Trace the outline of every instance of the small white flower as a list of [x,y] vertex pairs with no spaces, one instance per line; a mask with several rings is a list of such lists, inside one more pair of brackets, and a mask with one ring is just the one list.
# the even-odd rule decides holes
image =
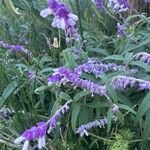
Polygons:
[[14,141],[15,144],[19,144],[24,140],[26,139],[22,136],[21,136],[16,139]]
[[45,141],[45,137],[43,136],[44,137],[40,137],[38,140],[38,148],[41,149],[44,147],[45,147],[46,143]]
[[25,140],[22,150],[28,150],[29,145],[29,141],[27,140]]
[[77,21],[78,20],[78,16],[75,15],[71,13],[68,15],[68,17],[74,19],[72,20]]
[[48,8],[46,9],[45,9],[40,12],[40,16],[44,17],[43,18],[47,17],[47,16],[52,14],[52,10]]

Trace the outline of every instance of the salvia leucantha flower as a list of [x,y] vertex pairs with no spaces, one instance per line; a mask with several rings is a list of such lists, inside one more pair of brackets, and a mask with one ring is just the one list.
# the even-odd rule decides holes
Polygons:
[[[76,133],[81,135],[79,136],[82,137],[85,135],[88,136],[89,135],[88,130],[90,130],[92,128],[96,128],[97,127],[101,128],[105,128],[105,125],[107,125],[108,121],[106,117],[105,117],[102,119],[96,120],[80,126],[77,130]],[[114,114],[118,112],[119,108],[116,104],[113,104],[112,106],[112,110],[113,116],[112,117],[114,118],[112,118],[115,122],[116,120],[116,116]]]
[[28,72],[28,79],[30,80],[34,80],[36,77],[36,72],[30,69]]
[[93,94],[91,95],[96,94],[98,94],[102,96],[106,96],[106,86],[102,86],[89,80],[85,80],[80,78],[80,75],[77,74],[72,72],[70,69],[63,67],[59,67],[61,68],[56,69],[54,73],[48,78],[48,85],[55,84],[59,85],[63,83],[63,84],[66,83],[71,83],[71,85],[75,87],[79,87],[83,89],[88,90]]
[[103,10],[104,8],[104,0],[92,0],[94,4],[98,10]]
[[82,138],[84,135],[88,136],[89,134],[87,130],[91,130],[89,129],[99,127],[101,128],[104,128],[107,123],[108,122],[106,118],[101,119],[97,120],[96,120],[92,122],[90,122],[86,124],[80,126],[76,132],[78,135],[79,133]]
[[65,113],[69,110],[69,108],[68,104],[72,102],[71,100],[67,102],[62,106],[60,106],[60,107],[50,119],[46,122],[40,122],[36,124],[38,125],[31,127],[33,128],[28,129],[24,132],[23,133],[21,136],[16,139],[15,139],[14,143],[16,144],[20,144],[23,140],[24,142],[24,144],[22,150],[28,150],[29,146],[29,142],[32,140],[33,141],[38,140],[38,148],[40,149],[44,148],[46,144],[45,139],[47,130],[48,130],[49,134],[52,129],[52,128],[56,127],[58,119]]
[[63,114],[64,116],[64,113],[68,112],[69,108],[68,103],[69,105],[72,101],[71,100],[67,102],[66,101],[65,105],[61,106],[55,113],[47,122],[48,126],[49,126],[48,133],[50,133],[52,129],[56,127],[58,120]]
[[138,53],[133,57],[137,60],[139,60],[145,63],[150,64],[150,54],[149,54],[146,52],[142,52]]
[[76,22],[78,19],[78,17],[72,13],[71,12],[67,6],[63,3],[62,3],[57,0],[48,0],[48,8],[41,11],[40,15],[45,18],[46,17],[49,15],[53,14],[54,16],[53,23],[52,21],[52,26],[65,31],[66,35],[76,38],[79,36],[77,32],[77,29],[75,27]]
[[37,139],[38,141],[38,148],[41,149],[44,147],[45,147],[45,139],[47,127],[46,122],[39,122],[35,127],[34,125],[31,129],[27,129],[21,136],[16,139],[15,139],[14,143],[16,144],[20,144],[23,140],[24,142],[24,144],[22,150],[28,150],[29,146],[29,143],[32,139],[33,141]]
[[130,69],[129,67],[121,65],[118,65],[114,63],[101,63],[101,62],[99,63],[91,61],[87,61],[89,62],[82,64],[78,66],[74,69],[74,73],[79,74],[77,75],[81,75],[84,71],[86,73],[90,73],[94,74],[97,78],[100,75],[102,75],[108,72],[115,71],[129,71],[131,73],[137,73],[137,69]]
[[150,81],[148,81],[144,80],[131,77],[123,76],[116,76],[118,77],[114,77],[111,82],[114,88],[117,90],[123,91],[124,90],[127,88],[133,88],[133,87],[137,89],[138,90],[150,90]]
[[0,41],[0,48],[6,49],[11,52],[15,52],[13,53],[19,52],[28,53],[28,50],[22,46],[20,45],[12,45],[3,41]]
[[117,23],[117,27],[116,25],[117,31],[117,37],[120,38],[125,36],[126,35],[126,31],[127,27],[123,24],[121,25],[118,21]]
[[114,11],[119,14],[119,13],[124,12],[125,12],[130,8],[129,5],[128,0],[109,0],[109,4]]

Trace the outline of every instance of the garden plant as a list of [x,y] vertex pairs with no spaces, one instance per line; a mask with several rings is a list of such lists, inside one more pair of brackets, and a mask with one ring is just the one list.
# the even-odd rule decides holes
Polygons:
[[0,86],[0,149],[3,150],[71,150],[150,150],[150,0],[0,0]]

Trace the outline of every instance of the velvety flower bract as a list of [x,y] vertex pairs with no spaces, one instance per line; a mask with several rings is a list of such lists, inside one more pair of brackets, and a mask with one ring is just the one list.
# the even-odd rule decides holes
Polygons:
[[117,37],[124,37],[126,34],[126,30],[125,32],[126,28],[124,24],[122,25],[118,22],[116,27],[117,29]]
[[60,29],[64,30],[67,36],[69,36],[75,38],[75,39],[79,37],[79,33],[78,35],[77,30],[75,26],[76,24],[76,20],[77,22],[78,18],[75,14],[71,13],[69,8],[65,4],[60,2],[57,0],[48,0],[48,8],[45,9],[40,12],[40,15],[45,18],[46,17],[49,15],[53,14],[54,16],[53,23],[52,21],[52,26],[57,28]]
[[138,90],[150,90],[150,81],[148,81],[144,80],[131,77],[123,76],[119,76],[117,77],[116,77],[111,81],[114,88],[121,91],[125,90],[127,88],[133,88],[133,87],[137,89]]
[[3,48],[8,50],[9,51],[14,53],[19,52],[28,53],[28,50],[22,46],[17,44],[18,45],[12,45],[3,41],[0,41],[0,48]]
[[104,8],[104,0],[92,0],[98,10],[103,10]]
[[28,76],[29,80],[34,80],[36,78],[36,74],[35,71],[34,71],[30,69],[28,72]]
[[138,53],[133,57],[137,60],[139,60],[150,65],[150,54],[146,52],[141,52],[139,53]]
[[48,85],[55,84],[59,85],[63,83],[71,83],[71,85],[75,87],[79,87],[83,89],[89,90],[92,94],[92,95],[94,94],[98,94],[102,96],[106,96],[106,86],[102,86],[89,80],[87,80],[81,79],[79,74],[73,73],[70,69],[63,67],[59,67],[61,68],[56,69],[53,75],[48,78]]
[[107,123],[108,122],[106,118],[102,119],[101,119],[91,122],[88,123],[80,126],[76,132],[78,134],[80,134],[80,137],[84,136],[84,135],[88,136],[89,135],[88,132],[89,129],[97,127],[102,128],[104,128]]
[[130,8],[129,5],[128,1],[126,0],[109,0],[110,5],[115,12],[118,13],[125,12]]
[[87,73],[91,73],[95,75],[97,78],[99,75],[103,75],[109,72],[114,71],[123,71],[127,72],[127,71],[131,73],[137,73],[138,70],[136,69],[131,69],[128,67],[122,65],[118,65],[114,63],[100,63],[102,62],[98,63],[93,61],[89,61],[86,63],[82,64],[78,66],[74,69],[74,73],[75,73],[79,75],[80,75],[84,72]]
[[36,140],[37,138],[38,142],[38,148],[40,149],[44,148],[46,143],[45,142],[46,131],[47,129],[46,122],[40,122],[36,125],[38,126],[34,126],[30,129],[27,129],[21,136],[16,139],[15,140],[14,142],[15,144],[19,144],[23,141],[25,141],[23,146],[22,150],[28,150],[29,144],[29,142],[32,140]]
[[22,149],[23,150],[28,150],[29,146],[29,142],[32,141],[38,140],[38,148],[40,149],[44,148],[46,144],[45,140],[47,129],[48,129],[49,134],[51,130],[56,127],[58,119],[65,113],[69,110],[69,108],[68,104],[72,102],[71,100],[67,102],[62,106],[60,106],[60,107],[50,119],[46,122],[41,122],[37,123],[37,125],[30,128],[23,132],[21,136],[15,139],[14,143],[17,144],[19,144],[24,141],[24,143]]

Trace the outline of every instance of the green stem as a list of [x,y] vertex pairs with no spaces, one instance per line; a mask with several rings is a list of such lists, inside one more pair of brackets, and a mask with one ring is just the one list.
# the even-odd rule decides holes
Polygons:
[[91,133],[88,134],[100,140],[111,142],[113,141],[108,139],[92,134],[93,133]]
[[83,31],[81,19],[81,15],[80,11],[81,13],[80,9],[80,5],[79,0],[76,0],[77,11],[79,19],[79,26],[80,34],[82,38],[83,42],[84,40]]

